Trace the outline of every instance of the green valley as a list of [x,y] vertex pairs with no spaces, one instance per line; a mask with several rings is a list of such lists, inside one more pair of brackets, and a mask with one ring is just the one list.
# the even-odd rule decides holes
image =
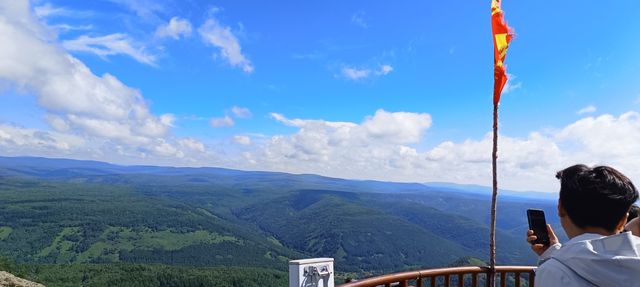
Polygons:
[[[466,264],[468,257],[486,261],[488,240],[488,196],[457,190],[442,190],[424,185],[342,180],[317,176],[211,169],[115,166],[103,163],[24,158],[0,158],[0,254],[12,263],[13,269],[31,279],[53,286],[113,286],[110,280],[129,283],[120,286],[174,286],[167,283],[176,281],[191,282],[185,287],[218,280],[232,280],[219,286],[250,286],[266,280],[280,287],[286,280],[287,261],[294,259],[317,257],[334,257],[338,275],[363,276],[417,268]],[[533,264],[535,260],[520,235],[526,225],[523,208],[528,206],[553,210],[553,201],[510,198],[501,202],[503,213],[499,216],[498,244],[499,264]]]

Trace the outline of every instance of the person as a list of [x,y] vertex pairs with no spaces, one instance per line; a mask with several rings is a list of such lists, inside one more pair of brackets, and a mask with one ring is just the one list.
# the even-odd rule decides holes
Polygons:
[[[638,191],[630,180],[620,172],[610,167],[602,166],[591,168],[585,165],[575,165],[558,172],[556,176],[560,181],[560,191],[558,203],[558,214],[561,224],[570,240],[562,246],[550,225],[547,225],[550,241],[550,245],[532,244],[531,248],[539,257],[541,264],[537,269],[535,285],[547,287],[560,286],[564,287],[601,286],[619,286],[640,287],[640,238],[628,232],[621,232],[627,222],[628,212],[632,204],[638,200]],[[527,239],[530,244],[537,238],[533,231],[529,229]]]
[[638,205],[634,204],[632,204],[629,211],[628,222],[638,217],[639,215],[640,208]]
[[632,220],[629,221],[625,226],[625,230],[629,231],[634,235],[640,237],[640,218],[637,217]]

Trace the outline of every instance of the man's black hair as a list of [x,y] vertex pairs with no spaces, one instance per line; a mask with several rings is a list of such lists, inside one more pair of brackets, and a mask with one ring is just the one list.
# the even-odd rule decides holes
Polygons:
[[575,225],[581,228],[590,227],[600,227],[611,232],[615,231],[616,225],[629,210],[631,206],[638,198],[638,192],[629,178],[613,168],[606,166],[599,166],[592,168],[585,165],[580,164],[566,168],[555,175],[561,181],[560,200],[569,217]]

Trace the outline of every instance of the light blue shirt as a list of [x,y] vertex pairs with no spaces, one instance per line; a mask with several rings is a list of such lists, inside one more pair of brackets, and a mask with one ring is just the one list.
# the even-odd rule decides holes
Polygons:
[[563,246],[559,244],[553,245],[542,254],[540,258],[542,263],[536,271],[536,286],[549,287],[559,286],[564,287],[589,287],[593,286],[606,287],[622,286],[627,287],[640,287],[640,237],[634,236],[629,232],[609,236],[604,236],[597,234],[587,233],[574,237]]

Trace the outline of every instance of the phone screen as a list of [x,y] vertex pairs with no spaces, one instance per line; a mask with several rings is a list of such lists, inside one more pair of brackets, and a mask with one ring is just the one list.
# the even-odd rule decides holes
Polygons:
[[528,209],[527,212],[528,220],[529,224],[529,228],[534,231],[534,235],[538,238],[532,243],[537,244],[549,245],[549,239],[544,212],[542,210],[534,209]]

